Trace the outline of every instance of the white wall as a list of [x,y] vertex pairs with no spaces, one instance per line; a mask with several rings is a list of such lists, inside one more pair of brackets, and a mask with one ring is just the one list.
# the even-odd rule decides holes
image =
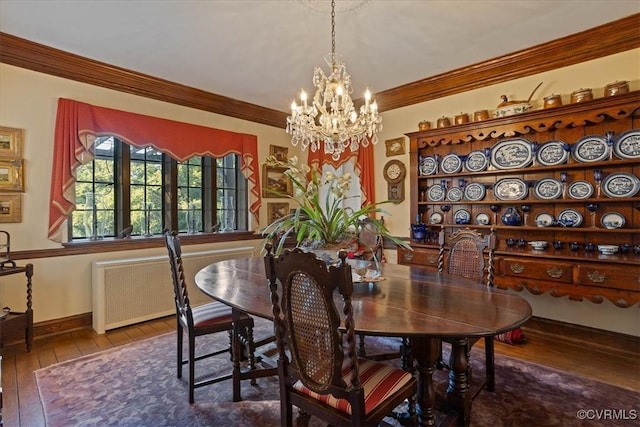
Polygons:
[[[97,105],[233,131],[258,135],[260,161],[268,155],[270,144],[288,146],[290,139],[284,130],[136,96],[42,74],[0,63],[0,125],[25,129],[24,155],[26,191],[23,195],[23,223],[2,225],[2,229],[11,233],[13,251],[56,248],[60,245],[47,240],[48,210],[53,136],[57,99],[63,97]],[[545,82],[534,97],[537,101],[552,93],[563,94],[566,103],[571,92],[582,87],[594,88],[595,97],[602,96],[602,87],[615,80],[630,80],[632,90],[640,90],[640,49],[457,95],[383,113],[383,130],[379,137],[381,142],[375,148],[375,160],[376,200],[388,198],[382,172],[386,159],[384,140],[395,138],[416,130],[418,122],[426,119],[433,123],[443,115],[451,117],[462,112],[472,113],[480,109],[493,109],[500,101],[500,95],[505,94],[511,99],[524,99],[539,82]],[[33,297],[36,322],[91,312],[91,261],[115,259],[130,256],[160,255],[165,251],[159,248],[132,252],[100,254],[30,260],[35,268]],[[533,296],[523,293],[534,309],[533,315],[640,336],[640,316],[638,308],[620,309],[606,302],[601,305],[547,296]],[[385,205],[390,214],[384,216],[392,235],[409,236],[409,186],[407,180],[405,201],[398,205]],[[8,305],[17,309],[24,306],[24,286],[20,278],[8,277],[0,281],[0,305]],[[189,250],[206,250],[223,244],[190,246]],[[277,199],[264,199],[260,218],[266,218],[266,203]],[[259,244],[260,240],[237,243],[240,245]],[[408,154],[394,158],[408,162]],[[395,261],[395,255],[389,254],[388,261]],[[296,149],[289,147],[290,154],[298,153]]]

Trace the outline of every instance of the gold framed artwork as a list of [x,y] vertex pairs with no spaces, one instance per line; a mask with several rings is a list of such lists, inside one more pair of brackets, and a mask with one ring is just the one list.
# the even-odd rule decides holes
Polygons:
[[288,169],[284,167],[277,167],[264,164],[263,167],[263,182],[262,197],[267,198],[280,198],[294,195],[293,194],[291,179],[284,173]]
[[288,203],[267,203],[267,208],[268,222],[271,223],[289,214],[290,208]]
[[23,160],[13,159],[0,159],[0,191],[17,191],[24,192],[24,187]]
[[0,223],[17,223],[22,222],[22,194],[0,194]]
[[387,157],[398,155],[405,154],[405,137],[400,137],[395,139],[385,140],[386,152]]
[[288,149],[289,148],[280,146],[270,145],[270,155],[274,156],[278,161],[286,161],[288,158]]
[[23,140],[23,129],[13,128],[0,126],[0,157],[9,158],[14,158],[18,159],[22,158]]

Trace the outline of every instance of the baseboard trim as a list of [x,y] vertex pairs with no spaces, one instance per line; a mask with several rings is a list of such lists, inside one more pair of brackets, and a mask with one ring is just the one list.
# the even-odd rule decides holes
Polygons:
[[533,317],[521,327],[525,332],[537,333],[552,336],[561,341],[570,341],[578,345],[588,342],[591,346],[599,348],[604,351],[610,351],[627,355],[636,355],[640,354],[640,337],[570,323],[549,319],[537,317]]
[[54,335],[71,332],[78,330],[89,328],[92,328],[92,312],[72,316],[40,322],[34,324],[34,339]]

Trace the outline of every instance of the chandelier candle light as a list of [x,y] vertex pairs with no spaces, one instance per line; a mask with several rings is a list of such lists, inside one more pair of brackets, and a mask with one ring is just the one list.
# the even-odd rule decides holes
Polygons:
[[300,97],[302,105],[298,106],[294,100],[291,106],[291,116],[287,117],[286,132],[292,135],[292,145],[296,146],[299,142],[303,150],[310,146],[311,151],[317,151],[324,141],[324,153],[332,155],[333,160],[338,160],[348,146],[352,152],[357,150],[360,144],[365,147],[370,143],[376,144],[378,140],[376,133],[382,130],[382,119],[378,114],[376,102],[371,100],[371,92],[367,89],[364,96],[365,100],[358,116],[350,95],[352,91],[350,75],[346,71],[345,63],[337,60],[335,49],[335,0],[331,1],[331,26],[332,48],[330,56],[326,59],[331,68],[331,73],[327,77],[319,66],[314,69],[313,85],[317,88],[311,104],[308,104],[306,92],[302,91]]

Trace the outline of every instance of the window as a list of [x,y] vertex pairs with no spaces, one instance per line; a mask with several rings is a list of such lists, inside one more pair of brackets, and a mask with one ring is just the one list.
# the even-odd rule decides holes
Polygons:
[[237,155],[231,154],[219,159],[195,156],[183,162],[178,162],[154,148],[135,148],[111,136],[97,138],[94,143],[94,159],[78,169],[76,188],[76,209],[71,216],[69,228],[72,239],[88,239],[93,240],[121,236],[130,225],[130,234],[134,236],[149,236],[161,234],[164,229],[172,229],[184,233],[208,232],[217,229],[224,231],[246,230],[248,219],[247,181],[240,171],[240,161]]

